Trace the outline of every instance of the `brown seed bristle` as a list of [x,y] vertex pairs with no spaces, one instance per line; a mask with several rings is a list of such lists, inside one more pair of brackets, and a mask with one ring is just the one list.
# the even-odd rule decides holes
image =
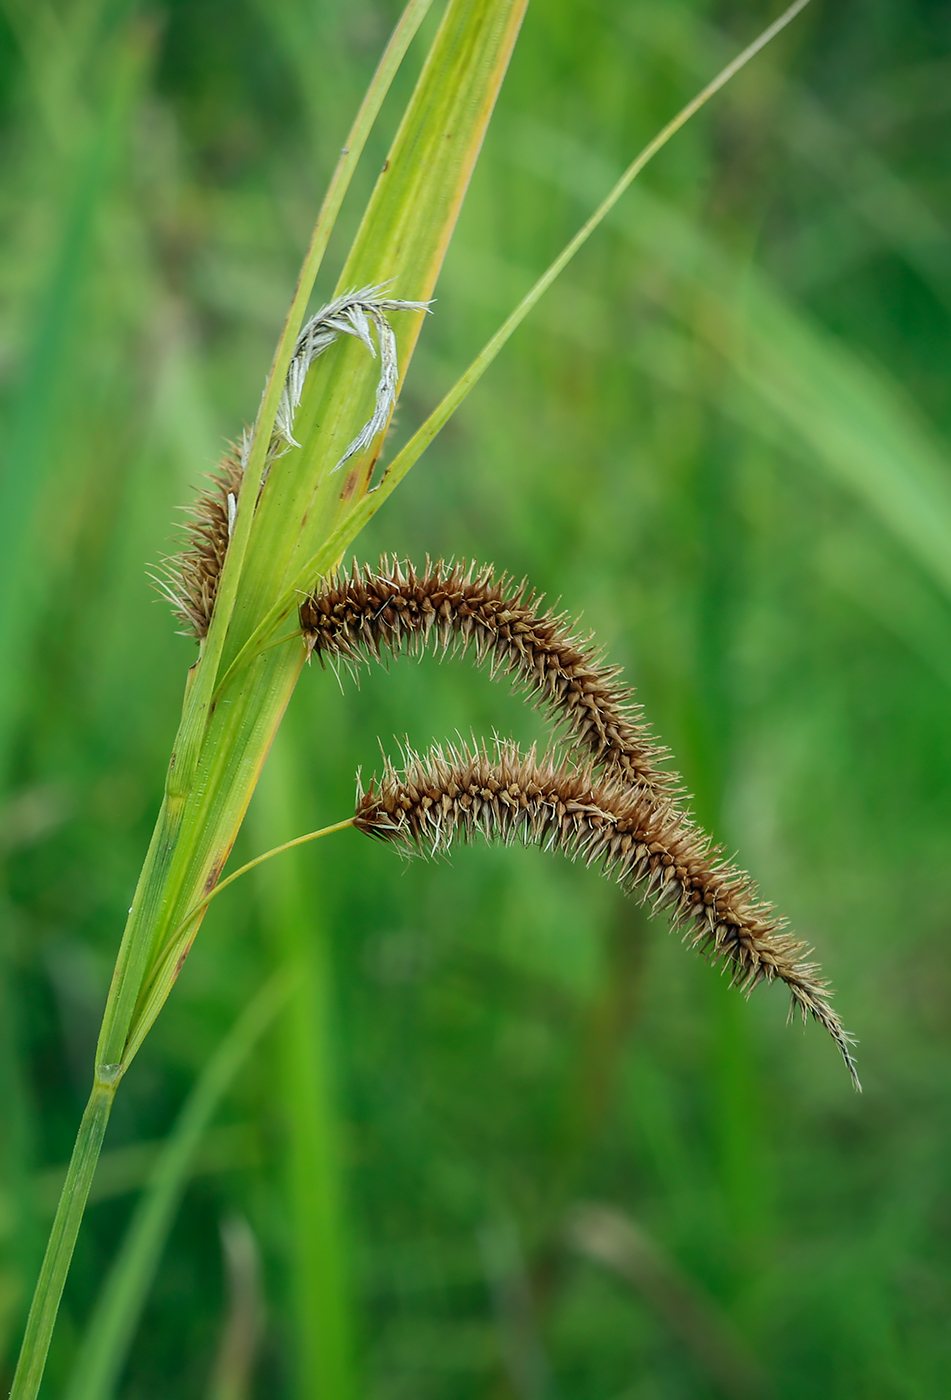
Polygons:
[[200,494],[190,512],[191,518],[185,528],[185,547],[177,557],[166,560],[163,576],[159,581],[162,590],[171,602],[176,615],[184,622],[189,633],[200,641],[206,636],[213,611],[219,580],[230,538],[229,498],[236,504],[243,477],[241,450],[232,443],[210,476],[210,486]]
[[626,785],[615,773],[597,775],[590,766],[580,770],[537,759],[534,749],[524,756],[513,743],[498,743],[495,756],[480,747],[438,747],[423,757],[408,751],[402,774],[388,762],[382,777],[357,797],[355,825],[366,833],[428,857],[448,850],[455,840],[522,841],[595,864],[627,890],[650,902],[655,911],[667,910],[691,946],[732,969],[732,982],[748,994],[761,981],[783,980],[803,1017],[810,1013],[830,1034],[843,1056],[856,1087],[860,1088],[849,1037],[830,1003],[828,984],[819,978],[810,947],[792,937],[772,907],[760,901],[750,876],[726,862],[709,837],[671,803]]
[[617,683],[619,668],[605,665],[590,637],[578,637],[568,616],[542,609],[542,597],[504,574],[496,575],[491,565],[429,563],[420,575],[411,564],[384,557],[376,570],[355,564],[350,573],[339,572],[300,605],[300,624],[315,655],[354,664],[403,652],[418,655],[426,651],[474,653],[478,665],[489,662],[492,676],[505,675],[553,715],[596,765],[611,769],[637,788],[672,797],[678,792],[678,776],[658,766],[667,754],[655,741],[627,687]]

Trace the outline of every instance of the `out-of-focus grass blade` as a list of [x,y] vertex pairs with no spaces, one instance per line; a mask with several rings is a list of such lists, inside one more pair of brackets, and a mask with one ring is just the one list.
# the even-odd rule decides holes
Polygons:
[[[853,256],[866,257],[870,239],[897,252],[918,273],[945,306],[951,305],[951,270],[946,254],[948,229],[920,191],[894,171],[875,149],[850,129],[846,121],[818,102],[803,84],[795,84],[778,70],[770,81],[774,93],[782,93],[783,119],[776,123],[776,139],[803,163],[818,171],[828,182],[829,201],[825,206],[817,202],[811,217],[792,237],[801,261],[813,264],[805,279],[810,287],[833,280]],[[631,9],[624,25],[643,47],[661,52],[679,64],[687,64],[698,77],[710,61],[710,54],[726,53],[725,37],[701,18],[691,6],[679,5],[651,11]],[[845,214],[856,225],[850,239],[833,233]],[[756,106],[745,114],[748,120],[756,120]]]
[[646,1301],[681,1337],[682,1342],[695,1356],[704,1373],[720,1393],[735,1400],[764,1400],[773,1395],[772,1385],[728,1315],[700,1285],[690,1278],[640,1224],[612,1206],[593,1203],[580,1203],[569,1213],[565,1231],[569,1245],[577,1252],[592,1259],[642,1293]]
[[[813,461],[858,497],[946,591],[951,593],[951,465],[937,433],[884,369],[862,361],[853,350],[792,305],[765,275],[741,266],[698,227],[642,187],[632,207],[618,213],[615,226],[643,253],[672,262],[708,305],[709,315],[697,317],[693,330],[707,337],[716,350],[728,356],[738,375],[777,416],[800,444],[814,454]],[[584,201],[603,173],[603,163],[595,153],[564,136],[531,127],[519,154],[533,169]],[[738,276],[743,295],[736,298]]]
[[951,597],[951,463],[936,434],[885,371],[863,363],[853,351],[773,294],[758,279],[751,283],[741,312],[747,345],[738,365],[739,373],[815,454],[816,463],[851,491],[901,542]]
[[76,149],[77,131],[84,134],[89,125],[96,125],[96,119],[90,115],[82,91],[82,74],[92,57],[94,63],[112,35],[121,28],[136,0],[98,0],[72,5],[58,14],[52,5],[23,3],[7,0],[3,7],[4,16],[20,51],[22,76],[34,111],[55,146],[69,158]]
[[[157,1160],[167,1145],[167,1138],[139,1141],[105,1151],[100,1158],[99,1168],[89,1198],[91,1204],[142,1191],[153,1176]],[[191,1174],[213,1175],[238,1169],[255,1169],[261,1166],[260,1142],[256,1124],[249,1122],[225,1125],[207,1132],[192,1163]],[[55,1210],[65,1175],[65,1165],[41,1169],[32,1179],[40,1210],[51,1219]]]
[[264,1306],[262,1297],[260,1248],[251,1226],[244,1217],[232,1215],[221,1223],[221,1239],[227,1285],[227,1305],[222,1322],[217,1353],[206,1392],[206,1400],[251,1400],[253,1381],[262,1329]]
[[889,559],[866,538],[867,530],[858,530],[853,527],[825,534],[817,544],[816,565],[822,577],[843,594],[862,612],[874,618],[883,629],[892,635],[931,672],[946,685],[951,687],[951,614],[916,571]]
[[277,973],[265,984],[207,1063],[185,1103],[152,1173],[151,1181],[130,1222],[121,1247],[85,1331],[67,1393],[67,1400],[107,1400],[114,1392],[171,1225],[188,1180],[190,1165],[206,1128],[240,1069],[290,997],[291,985],[286,975]]
[[[0,481],[0,791],[5,786],[23,698],[29,687],[32,626],[55,581],[54,571],[44,567],[42,507],[47,503],[54,475],[57,414],[64,397],[81,328],[82,304],[94,255],[98,208],[115,174],[123,139],[143,83],[149,49],[147,33],[133,28],[117,38],[107,86],[97,113],[86,122],[72,158],[76,170],[65,200],[53,195],[53,213],[62,228],[47,280],[37,297],[10,413],[4,428],[5,443]],[[12,1310],[19,1305],[20,1271],[36,1267],[30,1253],[40,1245],[27,1239],[33,1218],[27,1185],[28,1111],[17,1062],[17,1002],[10,987],[11,921],[3,910],[0,921],[0,1101],[3,1105],[4,1131],[0,1133],[0,1180],[7,1195],[0,1228],[0,1248],[6,1267],[0,1274],[0,1355]],[[45,121],[63,132],[59,117],[78,100],[66,84],[50,85],[39,68],[33,75]],[[23,16],[24,42],[31,44],[35,26]],[[71,57],[77,61],[86,52],[79,44]]]
[[[285,967],[294,992],[281,1022],[276,1044],[279,1061],[273,1080],[275,1103],[285,1141],[284,1189],[288,1219],[289,1287],[293,1393],[303,1400],[315,1397],[352,1400],[359,1394],[346,1240],[346,1209],[335,1055],[333,970],[323,902],[314,886],[314,861],[296,850],[257,873],[262,922],[277,961]],[[307,738],[294,732],[293,714],[278,735],[250,813],[252,829],[258,829],[262,841],[273,840],[276,833],[299,830],[306,824],[295,753]]]
[[48,281],[38,300],[29,345],[24,358],[0,476],[0,774],[6,770],[10,734],[24,673],[22,657],[45,574],[37,565],[42,525],[37,513],[48,489],[57,409],[80,331],[81,300],[93,247],[97,211],[114,170],[131,112],[141,88],[149,48],[147,32],[135,27],[127,32],[110,69],[111,83],[79,163],[71,196],[64,210],[62,235]]

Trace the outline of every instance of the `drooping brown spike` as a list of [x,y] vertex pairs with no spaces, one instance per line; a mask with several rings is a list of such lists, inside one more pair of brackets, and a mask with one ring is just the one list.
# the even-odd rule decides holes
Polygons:
[[358,796],[355,824],[366,833],[427,857],[448,850],[455,840],[519,841],[559,851],[598,866],[628,891],[669,912],[691,946],[731,969],[733,982],[748,994],[759,982],[783,980],[803,1018],[810,1013],[835,1040],[856,1086],[860,1087],[851,1048],[853,1042],[831,1006],[828,984],[819,978],[810,948],[790,935],[772,907],[760,901],[750,876],[724,861],[720,849],[674,805],[625,784],[616,773],[596,774],[590,766],[580,770],[537,758],[534,749],[524,756],[513,743],[499,743],[495,755],[478,746],[436,748],[423,757],[408,751],[402,774],[387,762],[382,778]]
[[638,788],[673,797],[677,791],[677,777],[659,766],[667,754],[655,741],[639,707],[631,703],[631,691],[617,682],[618,668],[606,665],[590,637],[579,637],[567,616],[543,609],[541,596],[504,574],[496,575],[491,565],[430,563],[418,574],[411,564],[383,557],[377,569],[354,565],[351,573],[339,572],[300,605],[300,623],[315,656],[357,663],[402,652],[473,653],[478,664],[488,662],[492,673],[510,677],[564,726],[574,746],[584,749],[595,764],[613,771]]

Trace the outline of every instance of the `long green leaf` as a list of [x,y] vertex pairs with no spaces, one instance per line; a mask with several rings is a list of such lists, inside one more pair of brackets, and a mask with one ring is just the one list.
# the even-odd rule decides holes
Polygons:
[[[736,375],[771,412],[775,440],[826,473],[860,500],[945,592],[951,593],[951,466],[939,434],[884,368],[863,360],[852,348],[791,304],[765,274],[747,268],[742,272],[742,296],[736,297],[737,268],[727,252],[693,223],[656,196],[641,189],[635,207],[616,216],[616,226],[633,247],[654,257],[660,252],[692,286],[709,313],[697,318],[690,331],[706,336],[713,348],[730,358]],[[572,143],[569,138],[534,131],[522,154],[534,170],[585,202],[606,171],[595,152]]]

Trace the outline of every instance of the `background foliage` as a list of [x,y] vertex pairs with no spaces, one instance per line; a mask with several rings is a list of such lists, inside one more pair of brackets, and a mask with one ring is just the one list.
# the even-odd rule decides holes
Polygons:
[[[787,1030],[779,990],[744,1001],[595,875],[533,852],[470,850],[437,867],[402,863],[351,832],[275,863],[216,903],[171,1001],[120,1094],[51,1359],[49,1394],[63,1392],[91,1306],[156,1152],[198,1072],[273,966],[289,962],[308,990],[246,1065],[202,1144],[119,1391],[123,1396],[310,1396],[329,1347],[340,1346],[338,1395],[636,1400],[723,1395],[929,1397],[944,1394],[950,1358],[949,1031],[951,552],[948,377],[947,138],[951,15],[927,0],[815,5],[663,154],[573,265],[364,537],[359,552],[490,558],[578,611],[632,678],[707,821],[816,947],[860,1048],[862,1099],[818,1030]],[[175,514],[254,407],[324,180],[395,15],[383,2],[5,0],[0,21],[3,477],[0,481],[0,710],[2,893],[0,1328],[9,1366],[78,1117],[118,935],[156,810],[185,672],[195,653],[152,593],[146,568],[175,547]],[[398,436],[431,405],[642,143],[771,13],[755,0],[557,2],[530,12],[404,398]],[[304,677],[242,837],[241,857],[349,813],[355,772],[405,734],[417,746],[469,729],[533,737],[538,719],[465,663],[424,662],[366,676],[359,690],[315,669]],[[617,1241],[632,1221],[650,1242],[606,1269],[576,1212],[579,1201],[611,1207]],[[388,101],[361,187],[366,192],[413,71]],[[336,242],[337,263],[360,207],[358,189]]]

